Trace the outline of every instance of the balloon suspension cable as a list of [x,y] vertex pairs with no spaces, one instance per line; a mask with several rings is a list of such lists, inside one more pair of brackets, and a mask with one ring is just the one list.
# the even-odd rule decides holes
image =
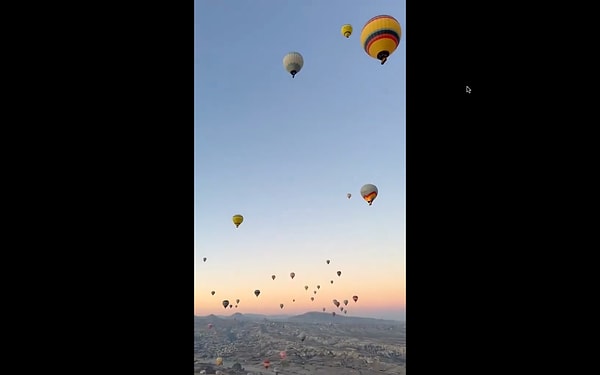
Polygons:
[[387,60],[387,57],[383,58],[381,60],[381,65],[384,65]]

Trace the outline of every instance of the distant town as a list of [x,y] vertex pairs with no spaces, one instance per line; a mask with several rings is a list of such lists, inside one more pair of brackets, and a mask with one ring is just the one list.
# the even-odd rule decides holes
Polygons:
[[406,359],[405,322],[370,318],[352,317],[321,312],[310,312],[296,316],[271,316],[256,314],[242,314],[238,313],[228,316],[194,316],[194,374],[251,375],[267,374],[296,375],[340,375],[352,374],[363,375],[386,374],[404,375],[406,370]]

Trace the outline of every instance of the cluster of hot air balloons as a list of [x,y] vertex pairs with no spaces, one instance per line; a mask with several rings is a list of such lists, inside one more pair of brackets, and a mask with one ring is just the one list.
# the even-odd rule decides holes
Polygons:
[[[361,46],[369,56],[379,60],[383,66],[388,58],[397,48],[400,42],[402,32],[400,24],[394,17],[387,15],[380,15],[370,19],[364,26],[361,32],[360,39]],[[285,55],[283,59],[283,65],[286,71],[291,74],[293,78],[298,74],[304,65],[304,58],[299,52],[293,51]],[[344,24],[341,28],[341,33],[345,38],[350,38],[353,28],[351,24]]]
[[[227,299],[223,299],[221,303],[225,309],[234,307],[238,309],[238,304],[240,303],[240,299],[235,299],[235,306]],[[255,289],[253,293],[258,298],[261,293],[261,289]],[[296,272],[290,272],[289,276],[292,281],[296,276]],[[318,283],[315,290],[313,290],[313,294],[316,295],[318,290],[322,287]],[[341,277],[342,273],[342,270],[336,270],[336,276]],[[279,304],[280,309],[282,309],[286,306],[283,302]],[[309,285],[304,285],[304,289],[307,293],[309,289]],[[273,281],[276,279],[276,275],[272,273],[271,278]],[[213,290],[209,293],[214,296],[217,291]],[[315,302],[315,296],[310,297],[311,302]],[[358,297],[356,295],[352,297],[356,303]],[[330,264],[332,260],[327,259],[325,264]],[[330,280],[330,283],[333,284],[335,280]],[[292,299],[292,303],[296,301],[295,299]],[[346,314],[347,310],[342,309]],[[346,305],[347,305],[347,300],[344,300]],[[322,311],[326,311],[325,306]]]

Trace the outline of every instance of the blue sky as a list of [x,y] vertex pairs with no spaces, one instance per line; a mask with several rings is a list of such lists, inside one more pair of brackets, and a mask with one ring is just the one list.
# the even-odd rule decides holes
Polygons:
[[[353,294],[359,295],[359,302],[348,308],[348,315],[404,319],[405,301],[405,195],[406,175],[405,140],[406,24],[405,0],[349,1],[195,0],[195,314],[264,313],[299,313],[331,308],[330,298],[350,299]],[[400,22],[402,29],[400,45],[383,66],[365,53],[360,44],[360,32],[366,21],[379,14],[390,14]],[[291,50],[301,53],[305,61],[302,69],[293,79],[284,69],[282,59]],[[366,183],[376,184],[379,194],[371,207],[360,196],[359,189]],[[322,285],[315,297],[319,303],[306,302],[304,285]],[[241,299],[238,310],[224,311],[220,301]],[[353,24],[353,33],[348,40],[341,35],[340,28],[345,23]],[[237,213],[244,215],[244,221],[237,230],[230,219]],[[251,293],[258,288],[263,292],[258,299]],[[279,310],[279,302],[287,304],[284,311]],[[292,281],[288,274],[293,271],[298,275]],[[334,274],[339,268],[341,277]]]

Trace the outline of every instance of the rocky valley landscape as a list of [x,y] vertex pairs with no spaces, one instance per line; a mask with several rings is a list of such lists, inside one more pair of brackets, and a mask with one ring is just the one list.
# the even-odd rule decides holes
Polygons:
[[253,375],[264,374],[333,375],[352,374],[363,375],[386,374],[404,375],[406,370],[406,355],[405,322],[367,318],[340,316],[333,316],[328,313],[311,312],[296,316],[269,316],[237,313],[230,316],[216,316],[194,317],[194,374]]

